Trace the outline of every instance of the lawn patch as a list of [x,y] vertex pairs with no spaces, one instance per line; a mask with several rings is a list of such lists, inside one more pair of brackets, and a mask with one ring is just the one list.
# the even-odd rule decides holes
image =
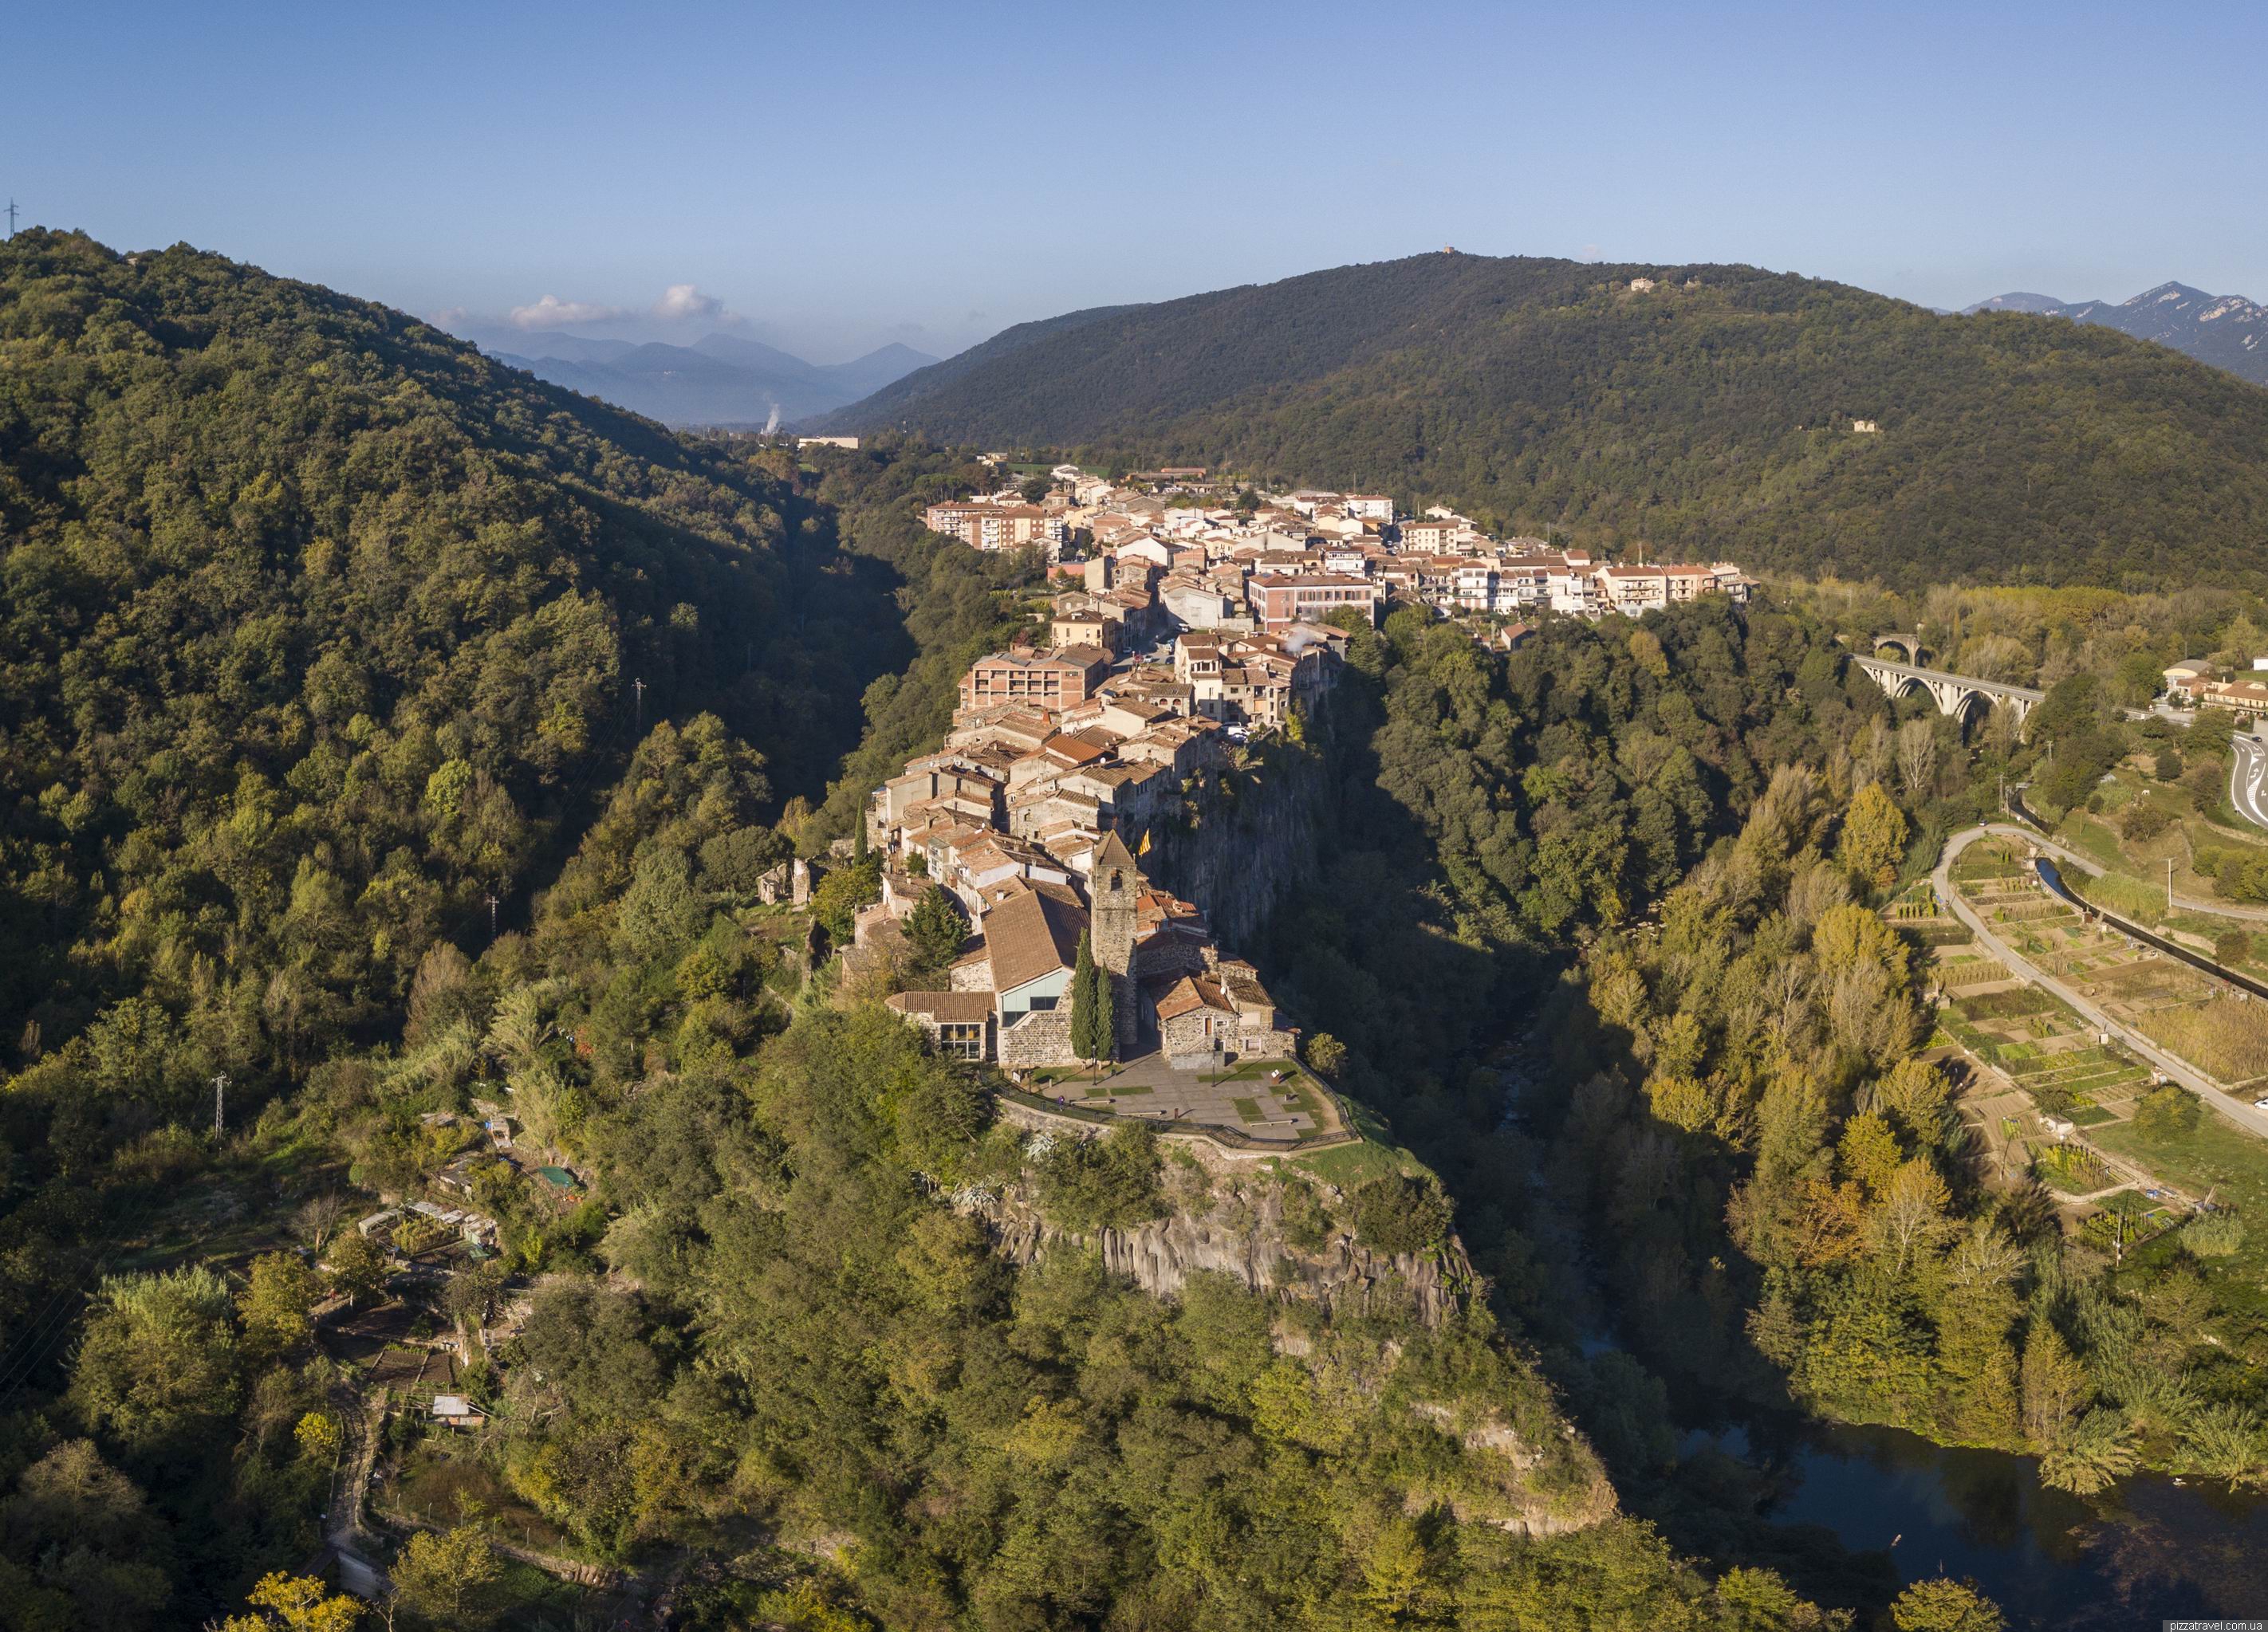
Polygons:
[[2233,1256],[2203,1261],[2199,1268],[2217,1301],[2225,1308],[2255,1315],[2268,1315],[2268,1290],[2264,1290],[2264,1276],[2268,1276],[2268,1142],[2234,1128],[2209,1112],[2191,1129],[2169,1135],[2146,1135],[2130,1121],[2103,1127],[2089,1136],[2095,1143],[2196,1196],[2234,1209],[2247,1226],[2245,1241]]

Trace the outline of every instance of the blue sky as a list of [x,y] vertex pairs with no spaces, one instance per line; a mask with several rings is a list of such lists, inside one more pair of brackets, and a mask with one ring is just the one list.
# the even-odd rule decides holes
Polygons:
[[100,4],[18,7],[5,31],[8,94],[0,100],[0,184],[37,224],[82,227],[120,248],[188,242],[428,314],[689,339],[723,324],[830,361],[895,338],[943,354],[1015,321],[1085,305],[1154,298],[1440,247],[1650,261],[1747,261],[1951,306],[2011,289],[2119,299],[2166,278],[2268,299],[2268,223],[2253,180],[2268,128],[2268,8],[2181,13],[2066,6],[1745,7],[1381,5],[756,6]]

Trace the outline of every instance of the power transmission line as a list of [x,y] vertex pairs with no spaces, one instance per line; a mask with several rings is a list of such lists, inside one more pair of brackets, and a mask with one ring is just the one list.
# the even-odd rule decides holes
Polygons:
[[129,1240],[157,1215],[169,1198],[162,1187],[153,1187],[146,1200],[114,1230],[108,1243],[79,1283],[60,1285],[42,1309],[10,1343],[6,1353],[0,1356],[0,1398],[30,1378],[73,1328],[77,1310],[73,1302],[74,1292],[99,1287],[103,1273],[121,1253]]

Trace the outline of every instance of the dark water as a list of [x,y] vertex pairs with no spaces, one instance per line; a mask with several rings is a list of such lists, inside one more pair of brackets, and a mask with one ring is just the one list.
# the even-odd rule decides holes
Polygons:
[[2039,1485],[2034,1459],[1991,1452],[1942,1448],[1895,1429],[1809,1428],[1798,1442],[1756,1445],[1737,1428],[1711,1441],[1696,1435],[1690,1445],[1714,1443],[1730,1453],[1785,1470],[1788,1492],[1766,1515],[1778,1522],[1825,1526],[1853,1551],[1888,1550],[1904,1582],[1948,1574],[1972,1579],[2000,1604],[2014,1628],[2097,1632],[2156,1626],[2171,1617],[2268,1617],[2268,1503],[2193,1481],[2179,1487],[2166,1478],[2135,1478],[2085,1501]]

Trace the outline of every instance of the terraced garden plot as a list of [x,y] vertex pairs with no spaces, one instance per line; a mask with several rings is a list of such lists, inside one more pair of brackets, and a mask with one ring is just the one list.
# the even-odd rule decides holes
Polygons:
[[1949,876],[1957,885],[1978,881],[2017,878],[2026,871],[2021,858],[2006,843],[1995,841],[1971,845],[1955,863]]
[[2217,1081],[2241,1089],[2268,1077],[2268,1003],[2222,994],[2201,1003],[2157,1010],[2136,1024],[2169,1050],[2194,1063]]
[[2149,1072],[2113,1048],[2102,1048],[2087,1026],[2052,996],[2037,989],[2011,986],[1973,994],[1944,1005],[1938,1017],[1940,1032],[1981,1062],[1995,1067],[2022,1089],[2038,1111],[2093,1124],[2110,1121],[2128,1108],[2136,1094],[2148,1084]]
[[2132,1099],[2152,1075],[2145,1067],[2110,1050],[2094,1045],[2037,1056],[2027,1063],[2036,1069],[2009,1070],[2029,1091],[2054,1091],[2070,1096],[2073,1105],[2102,1104],[2106,1099]]
[[1900,923],[1942,916],[1933,885],[1928,879],[1920,879],[1911,885],[1883,908],[1883,915],[1892,922]]
[[1908,925],[1901,926],[1904,932],[1926,947],[1966,946],[1973,944],[1974,937],[1966,926],[1954,922],[1926,923],[1918,926]]
[[2033,1169],[2044,1183],[2067,1195],[2084,1195],[2104,1188],[2117,1181],[2111,1169],[2092,1152],[2074,1145],[2052,1145],[2036,1151],[2033,1160]]
[[2268,1077],[2268,1004],[2230,994],[2210,977],[2173,959],[2113,942],[2114,950],[2073,982],[2110,1014],[2234,1090]]
[[[1962,891],[1998,937],[2043,974],[2076,990],[2107,1015],[2247,1098],[2268,1087],[2268,1003],[2240,1002],[2211,977],[2086,920],[2076,908],[2027,886],[2018,876],[1986,871]],[[2097,1041],[2096,1029],[2043,991],[1966,978],[1986,969],[1955,959],[1941,968],[1941,985],[1951,998],[1939,1015],[1939,1033],[2018,1083],[2039,1110],[2089,1127],[2108,1127],[2127,1117],[2154,1075],[2147,1067]]]
[[1948,958],[1940,955],[1935,964],[1940,984],[1948,990],[2006,981],[2011,978],[2006,967],[1995,959],[1979,954],[1971,953]]
[[2208,995],[2212,987],[2205,976],[2169,958],[2129,955],[2096,963],[2078,982],[2088,996],[2106,1004],[2130,1005],[2136,1009],[2200,1001]]
[[1999,1046],[1996,1062],[2003,1071],[2028,1085],[2066,1086],[2072,1082],[2098,1077],[2110,1068],[2105,1050],[2094,1044],[2063,1047],[2016,1040]]
[[2103,1198],[2102,1207],[2082,1221],[2081,1233],[2104,1250],[2127,1250],[2178,1224],[2180,1216],[2173,1208],[2150,1199],[2130,1188]]
[[2060,1006],[2046,993],[2029,987],[2007,987],[1961,998],[1954,1006],[1962,1018],[1976,1021],[2018,1018],[2046,1012]]

